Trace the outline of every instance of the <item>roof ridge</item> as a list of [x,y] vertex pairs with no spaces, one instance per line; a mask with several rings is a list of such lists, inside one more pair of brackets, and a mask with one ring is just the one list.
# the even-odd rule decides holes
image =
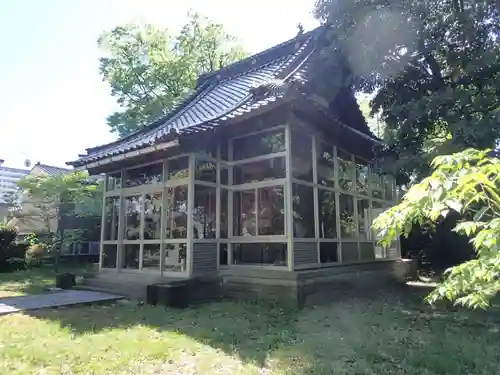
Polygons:
[[[234,62],[215,71],[210,72],[200,75],[199,79],[202,78],[201,84],[219,74],[228,72],[231,69],[247,64],[252,60],[266,55],[274,51],[284,47],[303,38],[310,37],[317,33],[325,27],[324,25],[320,25],[320,26],[301,34],[296,35],[296,36],[276,45],[275,45],[257,53],[251,55],[243,59]],[[265,65],[268,62],[258,65],[259,66]],[[223,79],[233,76],[227,76]]]

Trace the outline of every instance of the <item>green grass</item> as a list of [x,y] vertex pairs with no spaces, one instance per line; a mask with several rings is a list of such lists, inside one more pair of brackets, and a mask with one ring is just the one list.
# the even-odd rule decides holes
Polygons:
[[[32,270],[22,271],[10,273],[0,273],[0,298],[4,297],[17,296],[28,294],[38,294],[46,292],[46,288],[54,286],[56,274],[51,266],[46,266]],[[79,275],[91,272],[86,268],[74,266],[66,266],[64,265],[59,268],[59,273],[64,272],[71,272]]]
[[[37,311],[29,314],[16,314],[0,317],[0,374],[171,374],[238,374],[242,375],[371,374],[462,374],[486,375],[497,374],[500,361],[499,316],[498,310],[486,312],[435,310],[423,305],[420,294],[389,294],[370,299],[354,297],[340,300],[330,305],[306,309],[299,312],[285,311],[275,307],[233,302],[212,303],[186,310],[167,310],[160,307],[138,306],[132,302]],[[33,283],[45,279],[32,276]],[[0,284],[1,289],[11,284]]]

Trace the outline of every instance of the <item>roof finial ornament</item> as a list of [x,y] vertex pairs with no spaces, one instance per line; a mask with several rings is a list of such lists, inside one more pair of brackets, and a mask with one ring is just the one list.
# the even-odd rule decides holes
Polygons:
[[297,25],[298,32],[297,37],[303,34],[304,32],[304,28],[302,24],[302,23],[299,22],[298,27]]

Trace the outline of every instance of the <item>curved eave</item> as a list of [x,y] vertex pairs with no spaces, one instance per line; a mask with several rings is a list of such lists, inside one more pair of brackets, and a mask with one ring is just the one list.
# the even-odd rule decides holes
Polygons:
[[[89,164],[105,158],[109,159],[125,153],[129,153],[144,148],[150,148],[174,136],[182,136],[212,129],[219,124],[273,103],[280,99],[283,95],[272,96],[256,101],[250,94],[250,89],[253,85],[277,78],[287,80],[299,73],[303,65],[314,49],[313,37],[311,36],[299,45],[291,56],[282,57],[265,65],[211,84],[206,83],[204,90],[198,90],[196,95],[168,117],[160,126],[156,125],[145,132],[140,132],[111,144],[91,149],[94,153],[66,164],[74,166],[80,166]],[[226,99],[222,105],[223,109],[218,113],[211,112],[211,116],[198,115],[195,110],[198,107],[208,112],[212,110],[210,104],[222,103]],[[191,118],[193,122],[188,122]]]

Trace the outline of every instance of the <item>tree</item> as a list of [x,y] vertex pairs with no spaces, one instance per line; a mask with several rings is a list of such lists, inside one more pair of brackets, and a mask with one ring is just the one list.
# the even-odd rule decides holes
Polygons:
[[17,217],[21,221],[37,219],[44,222],[47,232],[55,238],[52,248],[55,258],[55,266],[57,270],[60,254],[63,248],[70,243],[78,242],[81,231],[77,228],[68,228],[67,223],[73,217],[99,217],[102,213],[102,182],[90,180],[85,172],[73,172],[54,176],[29,176],[19,181],[18,185],[23,193],[23,206],[32,206],[26,210],[21,210]]
[[375,94],[370,104],[373,114],[381,110],[381,118],[386,124],[385,139],[389,147],[380,154],[383,166],[387,171],[397,173],[399,184],[417,181],[430,172],[429,165],[435,156],[450,154],[471,147],[482,149],[495,147],[500,129],[500,14],[496,0],[473,1],[443,0],[318,0],[316,4],[316,16],[329,25],[330,56],[341,57],[351,74],[345,83],[364,93]]
[[370,101],[369,97],[365,96],[358,96],[358,104],[363,115],[372,133],[379,138],[384,138],[385,127],[385,123],[381,118],[381,113],[372,113],[370,105]]
[[445,273],[445,280],[427,297],[430,302],[446,299],[465,306],[486,308],[491,300],[500,290],[500,159],[495,156],[490,156],[489,151],[480,151],[473,149],[468,149],[462,152],[435,158],[431,165],[434,169],[431,175],[412,187],[404,197],[401,203],[378,216],[373,225],[381,238],[381,243],[385,246],[400,235],[408,236],[414,223],[421,224],[425,221],[436,222],[444,219],[452,213],[459,213],[464,219],[455,226],[454,231],[470,238],[475,251],[475,258],[448,269]]
[[167,113],[195,87],[197,78],[201,74],[216,70],[242,58],[245,54],[235,38],[225,32],[222,25],[214,23],[196,13],[188,13],[189,20],[175,37],[166,30],[161,30],[149,24],[141,26],[128,24],[116,27],[100,36],[98,43],[104,55],[100,60],[100,70],[103,80],[110,85],[112,96],[115,97],[121,109],[108,117],[107,121],[111,131],[122,137],[128,135]]

